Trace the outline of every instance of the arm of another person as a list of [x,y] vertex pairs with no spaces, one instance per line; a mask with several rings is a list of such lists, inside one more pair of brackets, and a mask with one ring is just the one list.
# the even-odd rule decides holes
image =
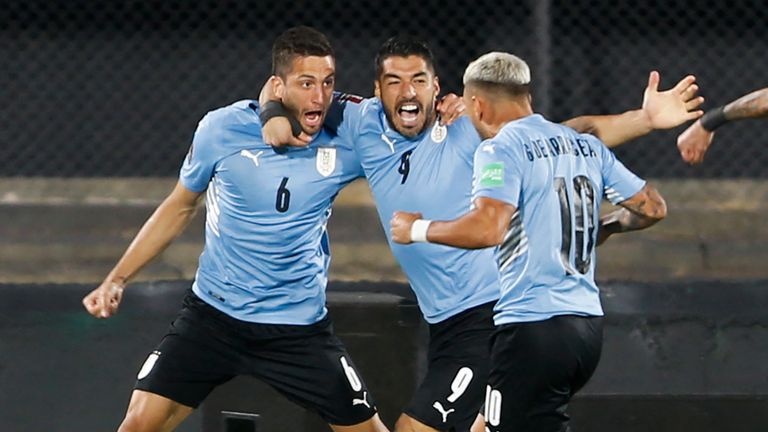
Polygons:
[[640,109],[628,111],[622,114],[598,116],[582,116],[571,119],[562,123],[582,133],[587,133],[595,135],[599,138],[609,147],[615,147],[625,142],[647,134],[654,130],[673,128],[691,120],[699,118],[703,113],[699,108],[704,100],[702,96],[697,97],[698,87],[695,83],[696,78],[690,75],[682,79],[671,89],[664,91],[658,91],[660,77],[657,71],[652,71],[650,75],[644,94],[643,103]]
[[451,221],[434,221],[428,222],[421,219],[421,213],[395,212],[390,222],[392,240],[398,243],[407,244],[417,241],[426,241],[466,249],[478,249],[490,247],[501,244],[508,229],[511,218],[517,210],[514,206],[499,200],[491,198],[479,197],[474,202],[474,207],[471,211],[460,217]]
[[700,119],[687,128],[677,139],[677,145],[683,159],[690,164],[697,164],[703,162],[705,154],[713,140],[715,129],[720,126],[729,122],[743,119],[768,117],[768,87],[748,94],[725,105],[709,111]]
[[173,190],[165,199],[145,223],[115,266],[101,284],[83,299],[83,304],[90,314],[99,318],[108,318],[117,312],[125,285],[147,264],[164,250],[186,227],[195,215],[197,207],[203,192],[195,192],[191,191],[178,182]]

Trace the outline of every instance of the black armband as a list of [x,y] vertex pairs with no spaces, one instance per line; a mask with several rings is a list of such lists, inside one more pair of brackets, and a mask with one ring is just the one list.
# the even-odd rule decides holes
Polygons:
[[728,122],[728,119],[726,119],[724,111],[724,105],[715,109],[706,112],[701,118],[701,124],[704,129],[708,131],[713,131],[722,125]]
[[268,121],[274,117],[283,117],[287,118],[291,126],[293,136],[298,137],[302,131],[301,125],[297,119],[287,110],[281,102],[277,101],[269,101],[261,107],[259,114],[261,125],[265,125]]

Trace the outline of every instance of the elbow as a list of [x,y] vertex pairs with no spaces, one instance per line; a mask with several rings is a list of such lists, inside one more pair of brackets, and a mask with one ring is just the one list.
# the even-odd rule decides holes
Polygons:
[[648,226],[655,224],[667,217],[667,206],[665,200],[660,196],[658,196],[654,203],[654,205],[650,207],[645,215],[644,215],[649,222]]

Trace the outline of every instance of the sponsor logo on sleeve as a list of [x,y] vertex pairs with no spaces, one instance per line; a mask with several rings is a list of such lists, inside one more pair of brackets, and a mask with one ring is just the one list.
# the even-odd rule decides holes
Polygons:
[[493,162],[485,165],[482,169],[480,177],[480,186],[487,187],[500,187],[504,185],[504,162]]

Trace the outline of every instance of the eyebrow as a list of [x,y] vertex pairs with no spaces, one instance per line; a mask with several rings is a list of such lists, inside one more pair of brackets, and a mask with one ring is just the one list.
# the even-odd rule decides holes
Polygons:
[[[297,79],[308,79],[315,80],[316,78],[315,76],[307,74],[302,74],[297,77]],[[329,79],[330,78],[335,78],[335,73],[332,73],[322,79],[324,81]]]
[[[399,75],[391,73],[385,73],[383,76],[384,79],[389,78],[401,79],[402,77]],[[423,71],[422,71],[412,75],[411,78],[425,77],[428,76],[427,72]]]

